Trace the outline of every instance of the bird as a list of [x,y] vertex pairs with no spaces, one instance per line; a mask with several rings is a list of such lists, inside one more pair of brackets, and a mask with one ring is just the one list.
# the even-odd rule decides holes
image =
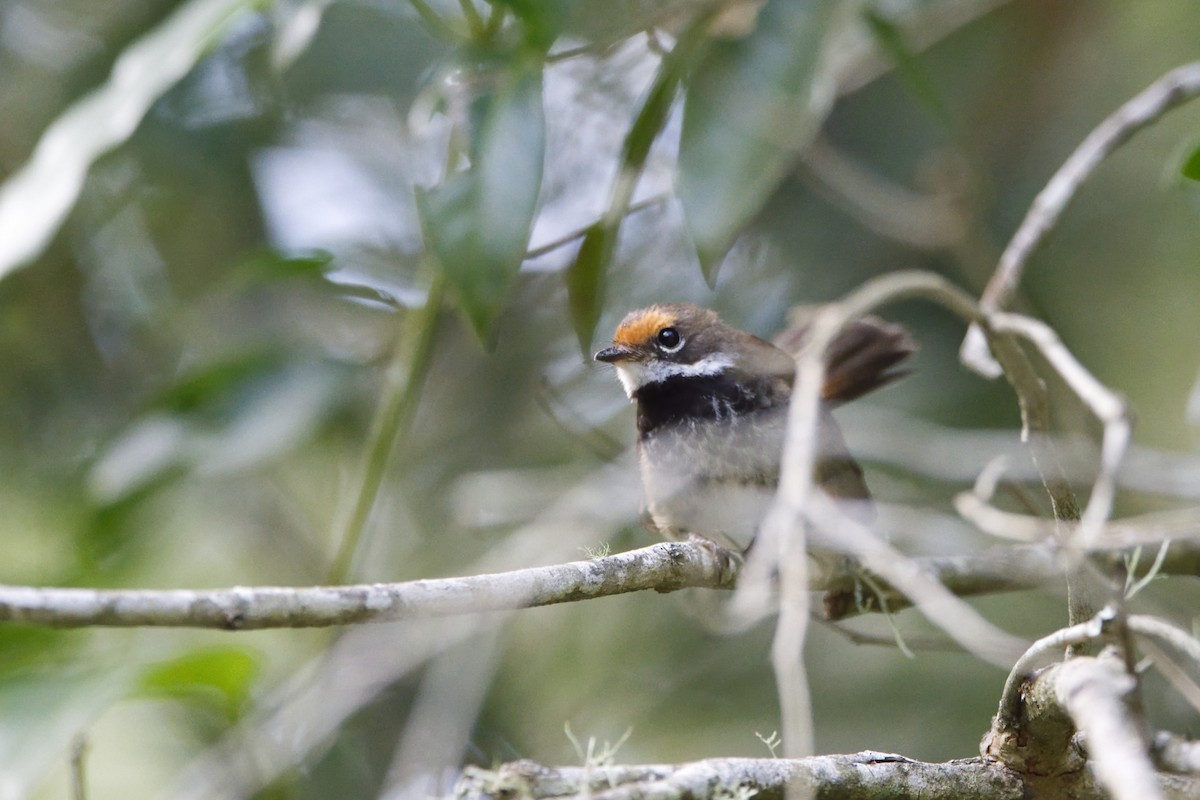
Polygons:
[[[617,327],[610,345],[594,354],[594,360],[612,365],[628,398],[636,405],[637,450],[644,495],[644,518],[650,527],[669,539],[699,538],[742,554],[748,550],[771,503],[778,483],[788,408],[796,371],[795,357],[809,334],[805,322],[788,327],[772,343],[726,324],[716,312],[692,304],[668,302],[630,312]],[[916,351],[916,344],[905,327],[868,316],[849,323],[827,349],[818,423],[818,451],[813,482],[852,516],[864,521],[873,514],[863,471],[848,450],[831,410],[907,375],[900,365]]]

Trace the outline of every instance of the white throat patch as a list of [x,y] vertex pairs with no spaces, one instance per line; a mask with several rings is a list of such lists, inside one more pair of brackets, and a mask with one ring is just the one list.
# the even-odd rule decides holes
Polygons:
[[628,397],[632,399],[635,392],[645,385],[662,382],[674,377],[715,375],[734,365],[732,359],[726,354],[717,353],[705,357],[692,364],[684,364],[655,360],[648,362],[619,362],[615,364],[617,375]]

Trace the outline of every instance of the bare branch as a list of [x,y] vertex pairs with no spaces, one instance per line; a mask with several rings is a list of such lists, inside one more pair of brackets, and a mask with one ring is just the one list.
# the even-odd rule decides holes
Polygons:
[[[812,752],[810,703],[804,669],[803,648],[809,610],[805,516],[810,515],[820,399],[827,348],[844,325],[880,305],[915,296],[928,296],[971,320],[979,316],[972,299],[938,275],[913,271],[895,273],[872,280],[841,302],[824,306],[813,318],[807,342],[797,361],[797,370],[790,404],[777,494],[746,565],[741,586],[735,599],[735,611],[747,619],[763,615],[769,607],[770,575],[779,575],[779,616],[771,655],[779,689],[785,754],[794,757]],[[963,642],[977,642],[976,636],[968,636]],[[982,619],[973,614],[976,629]]]
[[[1019,774],[999,762],[976,758],[937,763],[922,762],[893,754],[869,751],[848,755],[829,755],[798,759],[717,758],[679,764],[552,767],[525,760],[504,764],[493,770],[468,767],[459,780],[453,796],[462,800],[511,797],[545,800],[551,798],[586,797],[596,800],[715,800],[752,796],[758,800],[780,800],[796,789],[816,798],[885,797],[903,800],[1017,800],[1037,796],[1073,797],[1077,800],[1106,800],[1110,797],[1089,770],[1053,777]],[[1173,800],[1195,797],[1200,790],[1200,779],[1164,774],[1156,776],[1165,796]],[[1186,760],[1187,744],[1173,740],[1160,752],[1179,755],[1179,760]]]
[[[289,627],[315,627],[380,622],[532,607],[652,589],[663,593],[689,587],[730,589],[738,579],[737,566],[710,548],[686,542],[671,542],[592,560],[459,578],[431,579],[403,583],[321,587],[242,587],[207,590],[109,590],[0,586],[0,622],[18,622],[49,627],[194,627],[242,630]],[[1063,574],[1059,554],[1052,543],[993,549],[968,555],[909,558],[911,569],[959,597],[1024,590],[1051,585]],[[893,611],[909,607],[914,601],[888,583],[894,578],[886,567],[878,573],[883,580],[881,597],[856,592],[857,569],[824,568],[813,575],[805,590],[824,590],[824,616],[831,621],[881,609],[880,599]],[[1182,536],[1182,530],[1169,526],[1171,512],[1145,516],[1147,529],[1139,533],[1134,518],[1110,524],[1099,546],[1148,543],[1157,535]],[[1200,576],[1200,540],[1173,541],[1160,567],[1162,574]],[[1196,537],[1196,511],[1179,512],[1176,525],[1189,525]],[[868,563],[900,559],[891,548],[869,556]],[[1135,630],[1139,633],[1158,636],[1158,629]]]
[[722,758],[675,765],[614,766],[602,768],[574,767],[545,767],[530,761],[513,762],[493,771],[468,768],[460,780],[454,796],[468,800],[506,796],[541,798],[588,796],[595,800],[631,800],[638,797],[665,800],[752,796],[765,799],[782,798],[789,789],[806,790],[814,797],[876,796],[881,793],[895,799],[1016,800],[1023,797],[1023,780],[1002,766],[975,759],[938,764],[919,762],[896,755],[868,751],[863,753],[794,759]]
[[1200,641],[1179,628],[1158,618],[1142,615],[1132,615],[1126,620],[1130,630],[1137,634],[1153,637],[1170,646],[1189,658],[1195,664],[1200,665]]
[[688,587],[731,588],[733,575],[711,549],[679,543],[664,543],[594,560],[490,574],[399,583],[325,587],[239,587],[216,590],[105,590],[0,586],[0,620],[56,627],[113,626],[197,627],[242,630],[288,627],[319,627],[532,607],[649,589],[666,592]]
[[[1062,567],[1052,547],[1034,545],[1018,547],[998,548],[971,555],[925,557],[910,559],[920,572],[959,597],[1023,590],[1051,585],[1062,578]],[[837,620],[863,613],[881,611],[880,600],[885,601],[892,612],[909,607],[913,601],[889,585],[882,586],[882,596],[860,592],[855,584],[856,577],[850,570],[842,573],[826,575],[822,586],[814,584],[813,588],[824,588],[823,609],[826,620]]]
[[1152,755],[1161,769],[1172,772],[1200,774],[1200,742],[1184,739],[1168,732],[1161,732],[1156,735],[1152,747]]
[[1057,223],[1062,213],[1080,188],[1107,156],[1136,133],[1174,108],[1200,94],[1200,62],[1194,62],[1171,70],[1121,106],[1092,131],[1063,164],[1039,194],[1002,255],[997,269],[981,297],[981,307],[988,312],[1002,308],[1019,282],[1025,265],[1031,253]]
[[1104,429],[1099,473],[1095,481],[1075,538],[1084,550],[1097,540],[1111,510],[1115,492],[1115,475],[1127,448],[1131,434],[1131,424],[1124,401],[1098,381],[1069,351],[1055,332],[1045,323],[1022,315],[997,313],[988,318],[994,332],[1017,334],[1034,344],[1058,374],[1097,417]]
[[1093,641],[1105,635],[1115,615],[1108,609],[1085,622],[1055,632],[1035,642],[1017,661],[1012,668],[1004,686],[993,729],[1015,729],[1019,724],[1021,701],[1021,685],[1033,674],[1034,666],[1050,652]]
[[1059,665],[1056,673],[1055,688],[1057,697],[1085,737],[1089,763],[1101,781],[1116,800],[1156,800],[1163,797],[1142,734],[1142,725],[1131,707],[1131,699],[1137,689],[1137,679],[1125,670],[1122,659],[1115,657],[1075,658]]
[[[1037,197],[1002,255],[998,266],[981,298],[980,307],[989,314],[1005,304],[1019,283],[1028,258],[1058,221],[1062,213],[1080,188],[1107,156],[1136,133],[1172,109],[1200,94],[1200,62],[1193,62],[1170,71],[1120,107],[1091,132],[1064,163]],[[983,332],[974,325],[963,343],[961,354],[963,362],[985,375],[997,378],[999,370],[988,354]]]
[[866,569],[880,576],[923,613],[928,619],[947,633],[971,653],[998,666],[1005,667],[1025,649],[1026,642],[1003,631],[989,622],[973,608],[958,598],[935,576],[924,570],[919,560],[906,557],[865,526],[844,517],[835,521],[831,519],[837,512],[825,495],[815,495],[810,499],[812,516],[820,522],[819,528],[832,531],[839,547],[856,557]]

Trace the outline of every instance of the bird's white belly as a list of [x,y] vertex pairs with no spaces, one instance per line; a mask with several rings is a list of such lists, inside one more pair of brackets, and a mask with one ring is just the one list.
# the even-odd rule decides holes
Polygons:
[[641,465],[648,510],[656,526],[667,535],[678,536],[694,533],[744,549],[750,544],[773,499],[778,473],[786,411],[785,407],[744,418],[696,423],[680,428],[657,432],[642,442]]

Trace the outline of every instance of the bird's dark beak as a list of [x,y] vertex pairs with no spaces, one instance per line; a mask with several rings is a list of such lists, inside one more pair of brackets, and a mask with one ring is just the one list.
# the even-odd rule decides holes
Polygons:
[[614,345],[598,352],[593,356],[596,361],[613,364],[634,359],[636,355],[635,351],[626,347]]

